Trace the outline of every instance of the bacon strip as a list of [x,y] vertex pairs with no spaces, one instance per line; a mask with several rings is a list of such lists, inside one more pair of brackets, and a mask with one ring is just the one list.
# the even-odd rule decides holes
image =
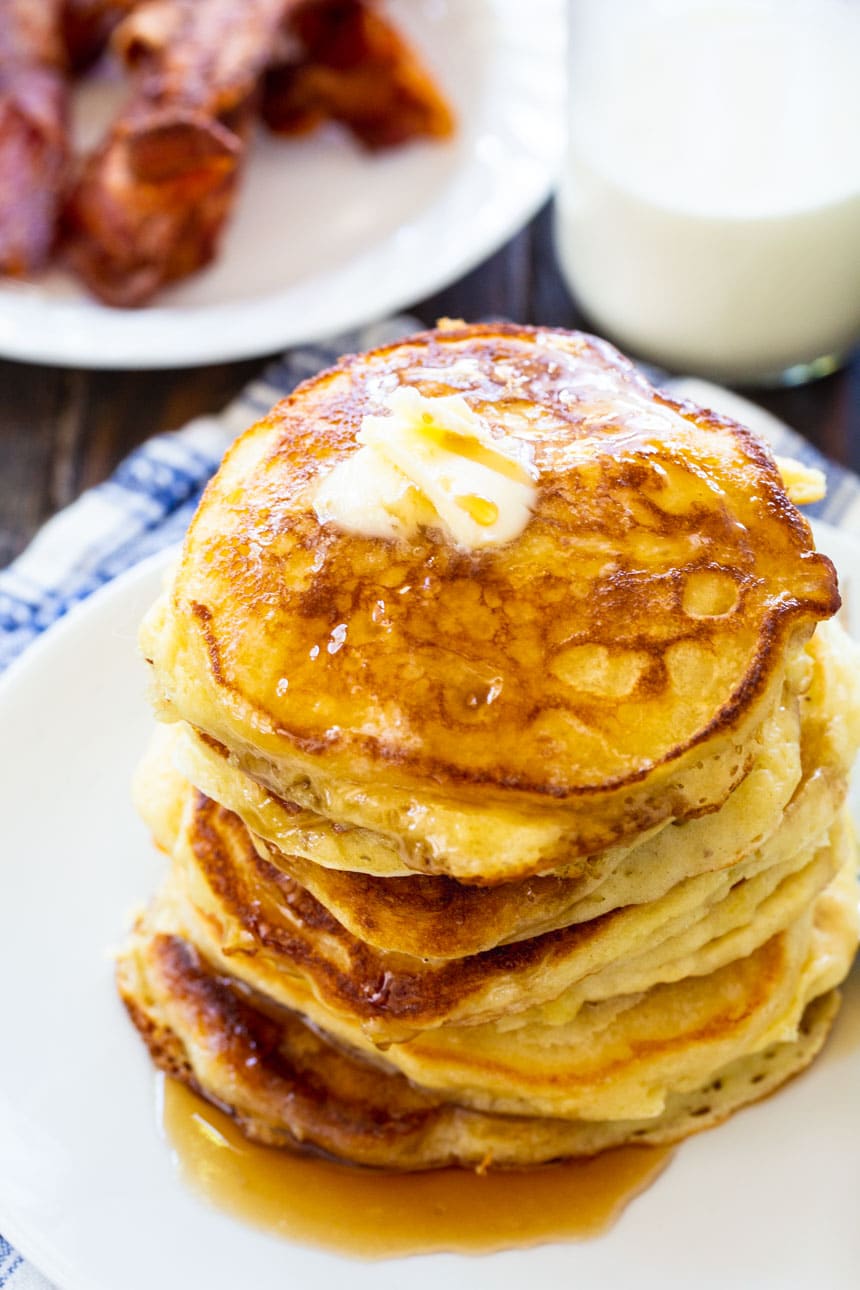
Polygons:
[[121,20],[139,4],[142,0],[64,0],[62,11],[62,32],[70,67],[76,72],[83,71],[99,58],[107,46],[111,33]]
[[288,29],[303,51],[299,58],[271,68],[265,78],[262,114],[270,128],[281,135],[306,132],[329,118],[345,124],[369,150],[393,147],[415,137],[449,137],[455,128],[452,111],[415,53],[394,26],[364,0],[307,0],[288,18]]
[[60,0],[0,0],[0,274],[25,275],[44,267],[53,246],[61,187],[68,157],[68,95],[64,53],[60,32]]
[[211,260],[234,198],[249,131],[256,89],[290,0],[149,0],[131,13],[114,32],[114,48],[137,73],[137,89],[96,152],[87,159],[65,209],[68,256],[74,268],[96,294],[111,304],[136,305],[146,302],[163,285],[187,275]]

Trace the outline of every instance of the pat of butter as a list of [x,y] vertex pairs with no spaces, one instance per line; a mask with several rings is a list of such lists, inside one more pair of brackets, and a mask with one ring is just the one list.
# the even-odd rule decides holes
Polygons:
[[365,415],[357,438],[363,446],[325,477],[314,498],[314,509],[321,523],[332,523],[345,530],[372,537],[411,538],[423,527],[442,531],[446,539],[461,548],[471,550],[510,542],[524,530],[534,506],[537,476],[529,446],[513,437],[495,434],[462,396],[424,397],[415,387],[399,386],[387,399],[387,415]]
[[808,504],[822,500],[826,494],[826,482],[824,474],[816,468],[806,466],[802,463],[790,457],[776,456],[775,461],[788,497],[796,505]]

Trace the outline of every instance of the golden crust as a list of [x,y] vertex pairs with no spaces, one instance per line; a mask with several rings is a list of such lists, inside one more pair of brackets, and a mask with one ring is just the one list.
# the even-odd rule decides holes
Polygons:
[[[718,812],[655,832],[565,868],[561,873],[491,886],[466,886],[447,877],[412,874],[384,875],[393,840],[362,830],[338,828],[320,816],[278,803],[273,817],[271,798],[230,765],[225,751],[174,727],[160,727],[138,774],[137,804],[160,844],[173,851],[179,820],[169,804],[183,799],[182,787],[164,787],[165,764],[179,767],[183,777],[242,819],[262,856],[303,886],[358,938],[381,949],[428,958],[458,958],[586,920],[624,905],[654,900],[687,877],[732,866],[771,837],[802,779],[802,744],[814,744],[835,788],[845,778],[847,759],[817,731],[828,724],[829,700],[825,693],[818,705],[806,705],[801,733],[794,693],[788,690],[783,702],[761,727],[761,747],[750,772]],[[350,868],[356,862],[365,866],[358,873]]]
[[[170,875],[119,962],[120,991],[157,1062],[232,1112],[248,1135],[279,1145],[305,1143],[361,1163],[405,1169],[484,1160],[519,1164],[592,1153],[629,1141],[669,1142],[721,1118],[802,1068],[821,1044],[857,943],[856,846],[841,804],[855,741],[850,653],[826,630],[809,645],[816,624],[839,606],[833,566],[817,552],[766,448],[742,427],[652,390],[612,348],[585,336],[541,329],[454,324],[343,362],[301,387],[235,444],[201,502],[173,582],[141,631],[163,717],[180,723],[173,749],[137,787],[143,812],[172,859]],[[354,450],[364,415],[381,412],[398,383],[430,396],[459,393],[496,429],[528,442],[538,471],[537,498],[525,531],[508,545],[468,553],[428,526],[409,539],[372,539],[319,524],[313,504],[319,482]]]
[[641,990],[690,972],[701,974],[749,952],[797,918],[835,874],[840,848],[817,844],[841,796],[842,787],[816,776],[794,803],[771,844],[728,869],[691,878],[649,905],[623,907],[560,929],[458,959],[436,960],[379,950],[355,937],[307,890],[259,853],[239,818],[192,789],[187,793],[184,818],[173,854],[172,878],[162,899],[211,960],[284,1006],[301,1008],[307,988],[326,1007],[359,1025],[365,1034],[387,1044],[442,1025],[490,1021],[556,1000],[574,1013],[583,1002]]
[[771,1047],[720,1069],[704,1087],[671,1099],[664,1114],[645,1120],[594,1122],[489,1114],[463,1108],[333,1044],[296,1014],[270,1006],[214,971],[187,942],[176,936],[148,934],[141,928],[119,964],[118,981],[121,995],[156,1064],[230,1112],[248,1137],[272,1146],[316,1149],[359,1164],[390,1169],[432,1168],[452,1164],[525,1165],[570,1156],[586,1156],[626,1142],[669,1143],[719,1123],[739,1107],[764,1097],[808,1064],[823,1044],[838,1006],[838,993],[831,991],[808,1006],[796,1040]]
[[[609,345],[578,334],[490,324],[429,333],[342,362],[304,385],[234,445],[198,509],[169,599],[142,637],[164,701],[237,752],[253,747],[274,766],[315,766],[358,783],[372,779],[464,797],[566,805],[612,799],[612,814],[652,823],[658,797],[678,814],[702,804],[684,800],[683,774],[700,760],[735,745],[762,716],[787,651],[839,606],[833,565],[813,548],[809,527],[788,500],[770,454],[750,431],[653,390]],[[398,381],[413,384],[430,396],[457,391],[494,424],[531,443],[541,479],[534,514],[522,537],[505,547],[465,553],[424,532],[403,546],[321,527],[311,506],[315,483],[354,450],[361,420]],[[726,794],[726,774],[715,774],[717,802]]]

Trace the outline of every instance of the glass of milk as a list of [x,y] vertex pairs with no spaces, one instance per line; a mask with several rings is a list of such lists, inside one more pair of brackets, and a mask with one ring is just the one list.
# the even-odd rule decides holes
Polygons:
[[666,366],[741,382],[797,381],[832,369],[860,333],[860,0],[571,0],[569,145],[556,205],[556,244],[565,280],[595,327],[633,352]]

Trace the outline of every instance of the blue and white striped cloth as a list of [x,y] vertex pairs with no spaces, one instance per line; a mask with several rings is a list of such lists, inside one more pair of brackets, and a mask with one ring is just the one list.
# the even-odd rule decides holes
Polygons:
[[[94,488],[48,522],[23,554],[0,574],[0,671],[72,606],[145,557],[178,540],[188,524],[201,491],[231,440],[302,380],[335,361],[343,353],[386,343],[416,328],[414,319],[399,317],[325,344],[294,350],[273,365],[218,417],[199,418],[180,431],[155,437],[133,452],[106,482]],[[806,509],[838,527],[860,535],[860,478],[827,460],[793,431],[754,405],[722,389],[698,380],[663,381],[672,392],[735,417],[763,434],[777,453],[795,457],[826,472],[829,494],[824,502]],[[46,1281],[0,1235],[0,1290],[52,1290]]]

